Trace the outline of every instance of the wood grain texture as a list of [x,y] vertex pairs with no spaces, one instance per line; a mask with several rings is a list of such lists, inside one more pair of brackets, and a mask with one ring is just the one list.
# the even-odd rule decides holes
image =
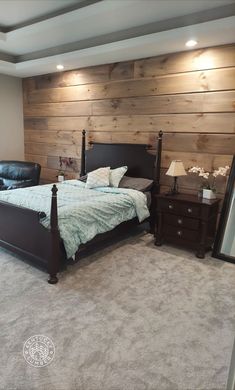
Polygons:
[[107,81],[112,80],[120,80],[133,78],[134,72],[134,62],[133,61],[129,62],[126,62],[103,65],[92,67],[84,68],[76,70],[62,72],[29,78],[28,77],[27,81],[31,86],[33,82],[36,89],[48,89],[61,87],[65,87],[88,84]]
[[40,164],[42,168],[43,167],[47,167],[47,163],[48,157],[46,156],[35,155],[29,154],[25,154],[25,160],[30,162],[34,162]]
[[[105,65],[29,78],[23,81],[24,104],[25,142],[26,159],[40,163],[43,167],[42,176],[43,182],[54,181],[59,167],[59,156],[75,158],[77,172],[79,171],[80,159],[81,130],[85,128],[88,132],[88,141],[140,143],[149,144],[151,153],[155,154],[157,135],[160,130],[164,131],[162,162],[162,189],[168,189],[172,180],[164,174],[173,159],[182,159],[186,169],[194,165],[199,165],[210,171],[220,166],[230,165],[235,151],[235,45],[223,46],[189,51],[140,60]],[[180,178],[180,186],[186,193],[196,193],[202,180],[193,175]],[[225,182],[218,179],[218,195],[223,196]],[[78,173],[69,169],[70,177]]]
[[225,46],[215,47],[190,51],[186,52],[172,54],[168,54],[143,60],[135,61],[135,70],[134,74],[136,78],[143,77],[154,77],[171,73],[188,72],[209,69],[214,69],[226,67],[231,67],[235,66],[235,56],[234,45],[227,45]]
[[[92,101],[91,106],[92,115],[123,115],[136,114],[141,115],[154,114],[181,113],[222,112],[235,112],[235,91],[228,91],[226,92],[209,92],[174,95],[152,96],[144,97],[98,100]],[[81,102],[72,104],[83,104]],[[51,103],[51,105],[57,105],[52,103]],[[69,103],[62,103],[65,105]]]
[[182,132],[205,133],[235,133],[235,113],[228,112],[230,113],[218,113],[180,114],[138,115],[104,116],[55,117],[33,118],[26,117],[24,121],[25,130],[48,130],[52,131],[63,130],[78,130],[85,129],[91,131],[104,131],[108,132],[113,131],[125,131],[158,132],[164,128],[164,132]]
[[144,79],[124,81],[104,83],[83,85],[72,87],[57,88],[51,89],[35,90],[28,93],[28,103],[34,103],[69,102],[73,101],[106,99],[125,97],[153,96],[169,94],[187,93],[194,92],[230,90],[235,89],[235,68],[220,69],[173,75],[151,79]]
[[[41,179],[45,182],[57,182],[58,170],[56,169],[42,168],[41,173]],[[73,172],[66,172],[65,175],[66,180],[77,178],[77,174]]]
[[57,156],[77,158],[79,159],[81,155],[81,145],[62,145],[55,143],[40,143],[32,142],[34,143],[26,142],[25,143],[25,154],[37,155],[42,156]]
[[184,164],[185,169],[188,169],[194,166],[204,167],[205,170],[210,172],[219,167],[220,166],[224,166],[228,165],[231,166],[233,155],[225,155],[221,154],[221,155],[205,153],[198,152],[198,153],[193,152],[172,151],[164,150],[162,154],[162,168],[168,168],[172,160],[182,160]]
[[24,106],[24,116],[27,117],[27,116],[31,117],[40,116],[44,117],[53,116],[70,116],[87,115],[91,115],[91,103],[86,101],[81,102],[51,103],[33,104],[29,104]]
[[62,145],[76,145],[81,144],[81,132],[79,131],[60,131],[62,130],[54,131],[27,131],[26,129],[25,134],[25,142],[47,143],[54,143]]

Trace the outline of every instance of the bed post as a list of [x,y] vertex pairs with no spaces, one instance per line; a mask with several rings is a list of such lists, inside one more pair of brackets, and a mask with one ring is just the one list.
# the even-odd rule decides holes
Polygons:
[[154,173],[154,193],[156,194],[160,192],[160,178],[161,162],[162,144],[163,131],[159,131],[158,139],[157,144],[157,151],[155,164]]
[[157,143],[157,148],[155,164],[154,171],[154,185],[152,191],[152,198],[150,212],[150,232],[154,235],[156,216],[156,199],[155,195],[159,193],[160,191],[160,178],[161,162],[162,142],[163,133],[164,132],[160,131],[159,132]]
[[58,226],[57,200],[57,192],[58,190],[55,184],[54,184],[52,188],[51,209],[50,220],[52,244],[51,242],[52,247],[51,254],[51,255],[48,261],[48,268],[49,276],[48,283],[52,284],[56,284],[58,282],[57,273],[59,271],[60,249],[59,251],[60,245],[60,238]]
[[82,141],[81,158],[81,164],[80,177],[84,176],[86,174],[85,161],[85,156],[86,140],[86,132],[84,129],[82,132]]

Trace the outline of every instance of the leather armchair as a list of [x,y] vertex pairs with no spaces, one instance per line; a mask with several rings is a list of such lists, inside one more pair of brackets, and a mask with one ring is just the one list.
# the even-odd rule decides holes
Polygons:
[[39,164],[31,162],[15,161],[0,161],[0,190],[7,190],[26,187],[34,186],[39,184],[40,173],[41,171],[41,167]]

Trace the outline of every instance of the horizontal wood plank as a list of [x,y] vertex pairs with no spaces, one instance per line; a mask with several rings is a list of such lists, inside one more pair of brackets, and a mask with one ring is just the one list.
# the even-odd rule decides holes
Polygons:
[[35,143],[25,142],[25,152],[26,154],[50,156],[58,156],[76,158],[80,159],[81,153],[81,146],[79,145],[60,145],[56,143],[52,144],[46,143]]
[[235,91],[228,91],[226,92],[211,92],[176,95],[171,95],[129,98],[86,101],[73,102],[55,103],[43,103],[27,105],[24,108],[24,115],[27,117],[32,117],[39,116],[43,117],[52,116],[67,116],[90,115],[125,115],[136,114],[141,115],[145,114],[188,113],[211,112],[235,111]]
[[192,152],[223,154],[231,155],[235,154],[235,135],[211,134],[185,134],[177,133],[171,134],[169,133],[164,135],[163,142],[163,149],[169,151]]
[[126,97],[155,96],[169,94],[187,93],[196,92],[211,91],[230,90],[235,89],[235,68],[224,68],[226,69],[212,70],[173,75],[151,79],[144,79],[94,84],[75,86],[77,87],[53,88],[33,91],[28,93],[28,103],[42,103],[79,101],[88,100],[106,99]]
[[182,160],[182,161],[186,170],[194,166],[198,166],[202,167],[207,171],[211,172],[221,166],[231,166],[232,161],[233,157],[232,155],[219,155],[206,153],[202,153],[182,152],[163,150],[162,156],[162,160],[161,164],[162,168],[168,168],[172,160]]
[[102,66],[83,68],[85,69],[79,69],[70,71],[60,72],[34,77],[33,80],[35,80],[35,89],[51,88],[55,88],[69,86],[106,81],[110,80],[109,79],[109,65],[100,65]]
[[47,167],[47,156],[43,156],[30,154],[25,154],[25,160],[30,162],[34,162],[39,164],[43,167]]
[[25,130],[49,130],[53,131],[62,130],[79,130],[83,129],[95,131],[132,131],[151,132],[163,130],[165,132],[183,132],[206,133],[235,133],[235,113],[223,113],[203,114],[181,114],[153,115],[99,116],[61,117],[33,118],[25,118],[24,122]]
[[[189,152],[222,154],[231,155],[235,154],[235,134],[228,135],[214,134],[202,134],[166,133],[163,137],[163,150],[178,152]],[[156,148],[158,133],[136,132],[121,133],[117,132],[89,132],[89,140],[99,142],[109,142],[116,143],[120,142],[129,143],[141,143],[150,145],[151,148]]]
[[[218,112],[235,112],[235,91],[230,91],[226,92],[211,92],[176,95],[168,95],[153,97],[126,98],[120,99],[104,100],[92,101],[92,115],[125,115],[136,114],[141,115],[152,114],[185,113]],[[75,104],[81,104],[81,102]]]
[[70,116],[87,115],[91,115],[91,103],[86,101],[80,102],[58,103],[46,103],[26,105],[24,107],[24,117],[35,117],[39,116],[43,117],[52,116]]
[[60,130],[56,131],[40,131],[40,130],[36,132],[34,131],[27,131],[26,129],[25,134],[25,142],[47,143],[55,143],[55,142],[59,145],[81,145],[82,133],[81,131],[64,131]]
[[109,79],[112,80],[117,80],[130,79],[134,77],[134,61],[128,61],[126,62],[117,62],[109,65]]
[[227,46],[222,46],[203,49],[186,51],[184,52],[172,54],[168,54],[156,57],[135,61],[135,70],[134,74],[136,78],[143,77],[154,77],[171,73],[188,72],[207,69],[211,69],[235,66],[235,49],[234,45],[225,45]]
[[[45,168],[43,167],[41,171],[41,179],[48,182],[58,182],[58,170],[54,169]],[[66,180],[77,178],[77,174],[74,172],[66,172],[65,175]]]
[[85,68],[70,71],[60,72],[25,79],[28,86],[30,86],[30,89],[36,89],[38,90],[46,88],[54,88],[74,86],[107,81],[110,80],[120,80],[133,78],[134,74],[134,64],[133,60],[128,62],[116,63]]

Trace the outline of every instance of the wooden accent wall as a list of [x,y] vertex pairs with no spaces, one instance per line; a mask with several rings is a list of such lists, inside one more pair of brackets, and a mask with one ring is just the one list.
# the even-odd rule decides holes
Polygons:
[[[230,45],[166,55],[140,60],[111,64],[24,79],[25,160],[38,161],[42,166],[42,179],[46,182],[55,181],[60,156],[76,158],[79,167],[82,128],[89,130],[89,140],[113,142],[147,143],[155,150],[157,133],[163,129],[164,135],[162,162],[162,189],[165,190],[171,184],[171,178],[164,175],[172,159],[181,159],[187,169],[196,164],[208,170],[229,164],[235,151],[235,45]],[[193,174],[180,178],[181,190],[187,192],[197,192],[200,182]],[[225,180],[218,179],[218,190],[223,195]],[[68,172],[68,177],[73,177],[75,172]]]

